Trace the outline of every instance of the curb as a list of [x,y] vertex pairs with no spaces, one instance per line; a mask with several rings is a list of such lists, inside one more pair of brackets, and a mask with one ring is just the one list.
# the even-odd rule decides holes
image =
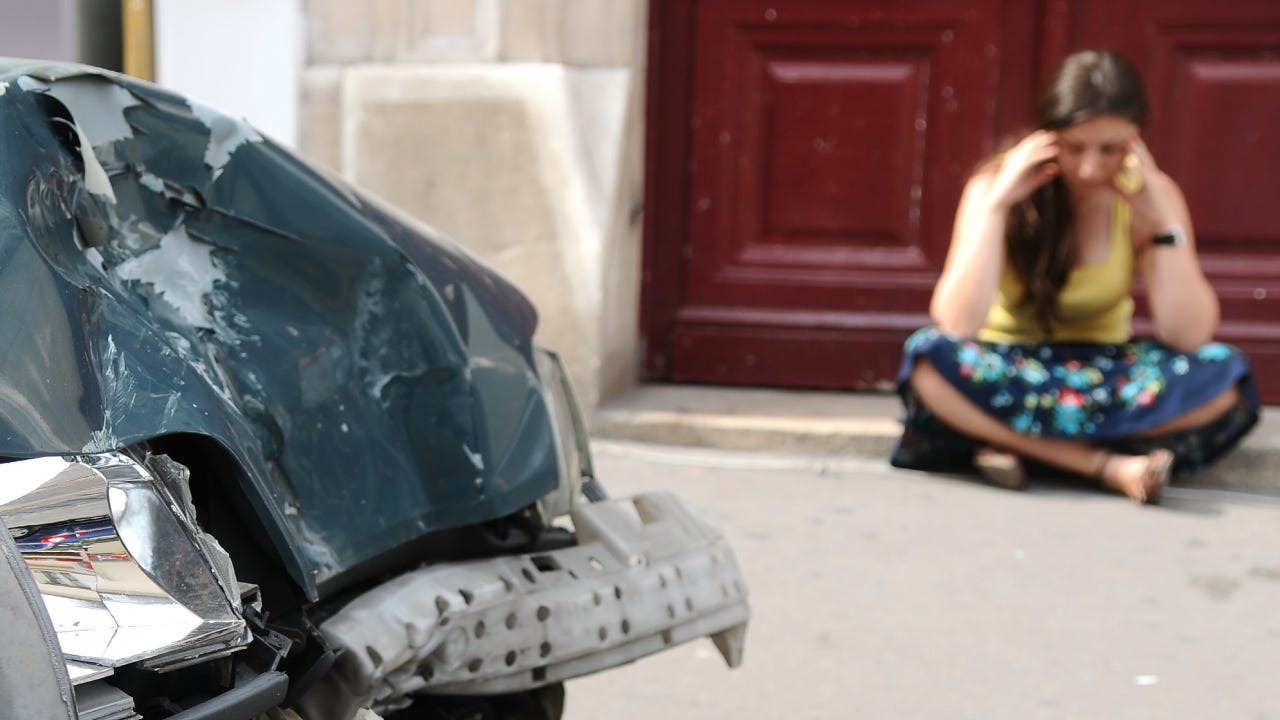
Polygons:
[[[699,386],[643,385],[600,406],[593,417],[592,432],[598,438],[666,445],[848,457],[886,461],[900,431],[898,399],[891,394],[794,391]],[[1274,416],[1280,409],[1264,408],[1262,422],[1234,451],[1207,471],[1173,478],[1172,486],[1206,488],[1280,496],[1280,430],[1273,429],[1280,423]]]

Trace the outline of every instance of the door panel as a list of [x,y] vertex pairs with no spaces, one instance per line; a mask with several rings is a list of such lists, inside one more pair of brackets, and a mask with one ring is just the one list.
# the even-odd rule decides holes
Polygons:
[[[895,355],[908,329],[925,323],[924,308],[944,255],[960,180],[978,157],[954,149],[985,147],[992,122],[996,84],[997,4],[952,0],[910,4],[827,2],[776,3],[710,0],[698,4],[695,21],[696,52],[686,300],[676,315],[671,379],[758,383],[796,382],[819,386],[869,385],[892,375]],[[889,362],[849,375],[856,356],[887,352]]]

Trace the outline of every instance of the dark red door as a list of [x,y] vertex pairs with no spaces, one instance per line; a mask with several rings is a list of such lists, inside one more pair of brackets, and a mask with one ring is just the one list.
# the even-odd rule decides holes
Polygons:
[[1280,3],[1188,1],[832,0],[666,0],[651,4],[650,103],[643,316],[647,374],[661,380],[812,387],[881,388],[893,380],[903,338],[926,321],[928,298],[944,257],[960,188],[972,165],[1028,120],[1035,93],[1061,57],[1076,47],[1111,46],[1130,54],[1145,69],[1156,116],[1148,135],[1158,160],[1183,184],[1195,214],[1206,267],[1222,294],[1226,316],[1222,337],[1245,347],[1260,363],[1280,370],[1280,333],[1265,321],[1280,290],[1280,223],[1267,223],[1269,188],[1277,187],[1280,140],[1263,132],[1280,108]]
[[1273,0],[1129,0],[1125,2],[1093,0],[1075,4],[1073,45],[1095,44],[1113,47],[1132,57],[1142,67],[1151,96],[1153,117],[1145,135],[1159,164],[1180,183],[1190,205],[1203,267],[1219,293],[1224,319],[1218,338],[1242,347],[1256,366],[1265,403],[1280,403],[1280,342],[1280,227],[1275,203],[1280,187],[1280,137],[1272,130],[1280,114],[1280,3]]

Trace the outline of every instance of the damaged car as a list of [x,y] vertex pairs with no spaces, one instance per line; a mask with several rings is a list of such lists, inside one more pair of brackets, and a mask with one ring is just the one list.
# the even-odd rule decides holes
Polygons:
[[248,720],[255,717],[556,718],[563,712],[565,680],[629,662],[693,639],[710,638],[731,667],[741,661],[749,608],[745,580],[722,533],[669,492],[610,499],[593,470],[583,421],[558,356],[533,342],[536,311],[515,287],[462,249],[376,200],[308,165],[251,126],[149,83],[75,64],[0,59],[0,547],[0,604],[8,640],[0,658],[0,695],[25,718]]

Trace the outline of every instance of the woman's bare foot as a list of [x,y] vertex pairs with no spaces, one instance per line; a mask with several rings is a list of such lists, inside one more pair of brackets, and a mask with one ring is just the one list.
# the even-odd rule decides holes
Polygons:
[[1174,458],[1172,452],[1166,449],[1157,449],[1146,455],[1123,455],[1106,453],[1101,461],[1098,476],[1104,486],[1121,493],[1139,503],[1154,504],[1159,502],[1170,477]]
[[986,446],[976,451],[973,462],[979,474],[990,483],[999,487],[1007,489],[1023,489],[1026,484],[1026,474],[1020,459],[1017,455]]

